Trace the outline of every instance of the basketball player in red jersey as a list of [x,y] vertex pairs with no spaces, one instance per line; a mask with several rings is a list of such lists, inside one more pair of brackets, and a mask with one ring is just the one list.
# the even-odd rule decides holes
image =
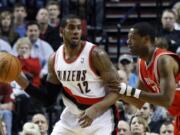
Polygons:
[[112,115],[114,110],[110,107],[119,99],[119,77],[115,67],[114,67],[106,53],[104,51],[93,44],[87,41],[85,42],[81,40],[81,21],[78,17],[74,16],[69,16],[61,21],[61,32],[63,37],[64,43],[49,59],[48,72],[46,87],[47,89],[41,91],[47,91],[43,94],[30,83],[21,75],[16,79],[16,80],[25,91],[32,96],[42,101],[46,102],[46,104],[51,104],[57,97],[60,92],[61,87],[60,82],[63,86],[63,93],[62,97],[66,107],[61,115],[61,119],[56,124],[51,135],[110,135],[115,134],[115,117]]
[[120,94],[128,96],[127,97],[121,96],[125,100],[140,107],[145,102],[149,102],[149,103],[162,106],[168,109],[169,113],[174,116],[176,116],[176,131],[175,135],[180,135],[180,57],[174,53],[155,47],[154,43],[155,39],[155,34],[154,29],[149,23],[141,22],[143,23],[138,23],[133,26],[129,31],[128,38],[127,42],[129,47],[132,54],[139,56],[138,66],[139,72],[139,79],[138,89],[133,88],[121,82],[120,90]]

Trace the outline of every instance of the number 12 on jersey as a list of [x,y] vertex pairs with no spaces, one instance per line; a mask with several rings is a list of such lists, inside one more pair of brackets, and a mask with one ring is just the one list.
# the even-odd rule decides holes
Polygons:
[[81,82],[83,83],[79,83],[77,84],[82,94],[85,94],[91,91],[90,90],[88,87],[88,82],[86,81]]

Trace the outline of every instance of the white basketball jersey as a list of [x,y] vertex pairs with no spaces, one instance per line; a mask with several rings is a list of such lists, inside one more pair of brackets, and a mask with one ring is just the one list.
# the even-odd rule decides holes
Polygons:
[[82,49],[79,53],[75,60],[70,62],[64,59],[64,45],[61,46],[57,51],[55,57],[55,62],[54,64],[55,72],[59,80],[62,84],[64,88],[63,93],[63,99],[64,103],[69,110],[73,113],[75,114],[79,114],[82,110],[84,110],[88,107],[102,100],[106,93],[105,92],[105,88],[102,81],[99,76],[94,73],[91,67],[91,51],[96,46],[89,42],[85,42],[81,44],[83,45]]

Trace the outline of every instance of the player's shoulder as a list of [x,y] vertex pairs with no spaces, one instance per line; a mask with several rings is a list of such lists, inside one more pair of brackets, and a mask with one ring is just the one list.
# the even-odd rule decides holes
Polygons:
[[176,63],[176,59],[173,59],[175,58],[171,55],[167,55],[169,54],[165,55],[167,54],[159,56],[158,60],[158,64],[163,64],[167,63],[165,64],[172,63]]
[[49,57],[48,63],[50,64],[54,64],[56,52],[53,52]]
[[104,49],[103,49],[96,45],[95,44],[92,48],[92,52],[91,50],[92,56],[103,56],[107,55],[107,54]]
[[163,71],[168,71],[173,70],[171,71],[175,72],[175,75],[179,70],[179,64],[177,60],[173,57],[170,55],[163,55],[159,57],[158,61],[158,65],[159,71],[165,72]]

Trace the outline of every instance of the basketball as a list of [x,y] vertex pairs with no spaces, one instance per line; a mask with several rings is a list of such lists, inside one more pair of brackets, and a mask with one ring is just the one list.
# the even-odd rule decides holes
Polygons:
[[14,56],[6,52],[0,52],[0,82],[3,82],[8,83],[16,79],[16,77],[20,74],[21,70],[21,64],[19,60]]

